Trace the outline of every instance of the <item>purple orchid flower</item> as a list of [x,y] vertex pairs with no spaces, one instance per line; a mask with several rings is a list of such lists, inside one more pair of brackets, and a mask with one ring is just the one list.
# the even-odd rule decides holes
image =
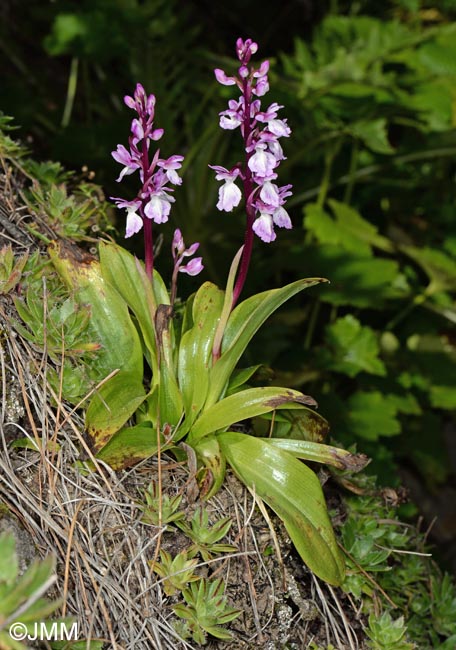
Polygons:
[[174,263],[174,267],[171,285],[171,305],[174,305],[177,289],[177,277],[179,272],[192,276],[198,275],[204,268],[202,261],[202,257],[197,257],[190,260],[184,266],[183,264],[184,258],[193,256],[201,245],[197,242],[186,248],[180,229],[176,229],[174,233],[172,244],[172,252]]
[[162,128],[154,128],[155,105],[156,100],[154,95],[147,95],[142,85],[138,83],[133,96],[125,96],[124,101],[126,105],[137,113],[137,117],[132,120],[129,141],[129,149],[120,143],[111,156],[124,167],[116,181],[120,182],[126,176],[139,171],[141,187],[136,197],[130,201],[120,198],[111,197],[118,208],[127,210],[126,237],[130,237],[144,228],[146,273],[151,277],[153,269],[153,251],[152,222],[159,224],[168,221],[172,203],[176,200],[172,195],[173,189],[167,185],[180,185],[182,180],[176,171],[182,167],[183,156],[174,155],[166,159],[161,159],[159,149],[150,160],[150,144],[160,139],[164,132]]
[[244,144],[245,157],[243,163],[236,164],[231,171],[215,165],[210,167],[216,171],[216,179],[225,183],[220,187],[217,209],[230,212],[239,205],[242,197],[241,189],[235,184],[238,179],[242,181],[246,208],[247,222],[243,253],[233,295],[233,307],[237,301],[244,285],[253,247],[253,235],[255,234],[263,241],[269,243],[276,239],[275,228],[292,228],[291,220],[284,206],[286,198],[291,195],[290,185],[280,187],[272,181],[277,180],[277,169],[284,158],[283,151],[278,139],[290,136],[291,130],[286,120],[278,117],[279,111],[284,107],[276,103],[271,103],[265,111],[261,107],[261,99],[269,90],[268,74],[269,70],[269,62],[265,61],[256,69],[249,65],[250,59],[258,51],[258,45],[250,39],[243,40],[239,38],[236,43],[236,51],[240,64],[237,75],[230,76],[220,69],[215,70],[215,77],[220,84],[227,86],[237,86],[241,94],[238,99],[229,99],[228,108],[220,113],[220,127],[226,130],[240,129]]

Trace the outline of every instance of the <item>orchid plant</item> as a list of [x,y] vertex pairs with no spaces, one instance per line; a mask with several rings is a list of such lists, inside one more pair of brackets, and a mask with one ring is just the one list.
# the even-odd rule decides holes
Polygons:
[[[246,218],[244,244],[235,255],[224,291],[207,281],[185,303],[181,320],[174,317],[179,273],[198,275],[203,269],[202,257],[195,257],[199,243],[186,246],[181,231],[176,228],[171,246],[174,265],[169,291],[154,265],[153,229],[169,219],[175,188],[183,182],[178,173],[184,158],[178,154],[164,160],[153,146],[163,135],[163,130],[154,126],[155,99],[138,83],[134,95],[125,97],[125,104],[137,114],[132,121],[128,149],[120,144],[112,155],[123,167],[118,179],[139,172],[139,191],[133,199],[113,198],[118,208],[126,210],[126,238],[143,231],[145,246],[145,265],[120,246],[111,242],[100,241],[99,259],[79,259],[55,243],[50,251],[55,265],[64,280],[75,291],[80,302],[91,306],[91,323],[102,346],[97,359],[107,379],[95,388],[84,417],[94,456],[116,469],[127,467],[166,448],[180,459],[190,456],[197,460],[201,498],[210,498],[223,483],[227,463],[243,483],[278,514],[303,560],[318,576],[332,584],[342,583],[345,566],[333,534],[318,476],[302,460],[325,463],[341,469],[361,469],[366,459],[321,443],[328,429],[327,421],[313,410],[317,402],[298,391],[274,386],[252,387],[248,384],[259,366],[240,369],[236,367],[255,332],[280,305],[302,290],[322,282],[322,278],[305,279],[255,295],[239,303],[249,266],[255,235],[268,244],[276,240],[275,228],[292,228],[284,205],[292,187],[277,185],[277,170],[284,156],[279,140],[292,133],[285,119],[277,118],[281,106],[273,103],[263,110],[261,100],[268,90],[268,61],[256,68],[249,63],[259,47],[251,40],[238,39],[235,47],[240,66],[234,77],[217,68],[214,75],[220,84],[237,87],[241,96],[229,101],[227,110],[220,112],[220,127],[230,130],[239,128],[243,142],[243,159],[230,170],[213,164],[220,185],[217,209],[230,212],[244,200]],[[243,433],[234,425],[245,420],[253,423],[252,433]],[[260,419],[270,430],[265,438],[255,428]]]

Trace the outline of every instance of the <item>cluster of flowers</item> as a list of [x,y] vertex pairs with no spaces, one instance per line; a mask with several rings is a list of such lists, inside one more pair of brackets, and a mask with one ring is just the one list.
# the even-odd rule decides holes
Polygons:
[[245,40],[238,39],[236,45],[237,56],[241,64],[238,70],[238,76],[227,76],[223,70],[215,69],[215,75],[218,82],[225,86],[235,85],[242,91],[239,100],[230,99],[228,109],[220,113],[220,125],[222,129],[233,130],[239,127],[244,141],[246,156],[246,164],[239,163],[230,170],[220,166],[211,166],[216,172],[216,179],[225,181],[219,190],[218,210],[230,212],[240,203],[243,194],[235,182],[238,178],[243,181],[247,215],[251,214],[254,219],[251,226],[256,235],[266,242],[273,242],[276,237],[274,226],[290,229],[292,226],[290,218],[284,207],[286,198],[290,196],[291,184],[280,187],[274,182],[277,178],[276,169],[285,158],[278,138],[290,136],[291,131],[285,119],[278,119],[278,111],[284,107],[273,102],[265,111],[261,111],[261,97],[269,91],[268,75],[269,61],[264,61],[257,70],[248,66],[251,56],[257,52],[258,45],[250,39]]
[[153,125],[155,110],[155,96],[151,94],[147,96],[142,85],[138,83],[133,97],[125,96],[124,100],[126,105],[137,113],[138,117],[133,120],[131,126],[131,134],[129,138],[129,151],[120,143],[112,154],[113,158],[124,166],[117,180],[121,181],[125,175],[129,175],[139,170],[141,182],[141,188],[136,198],[129,201],[122,198],[112,197],[118,208],[127,209],[126,237],[130,237],[141,230],[145,217],[157,223],[167,222],[174,198],[170,193],[174,190],[168,184],[179,185],[183,182],[176,170],[180,169],[184,158],[180,155],[174,155],[165,160],[160,158],[160,150],[157,151],[150,162],[149,157],[150,141],[158,141],[163,135],[163,129],[155,129]]
[[[245,159],[230,170],[216,165],[210,167],[216,171],[216,179],[224,182],[220,188],[217,209],[230,212],[238,206],[244,194],[247,220],[243,252],[233,293],[233,307],[241,293],[246,277],[251,257],[254,233],[266,243],[276,240],[275,226],[290,229],[292,224],[284,205],[291,192],[291,185],[279,186],[275,183],[280,162],[285,159],[279,139],[290,135],[291,131],[286,120],[277,118],[281,105],[272,102],[266,110],[261,110],[261,98],[269,91],[268,73],[270,64],[266,60],[256,69],[249,65],[252,55],[258,51],[258,45],[250,39],[244,41],[239,38],[236,43],[236,50],[240,65],[237,76],[229,76],[221,69],[214,70],[217,81],[226,86],[236,85],[241,91],[240,99],[229,101],[227,110],[220,113],[220,126],[228,131],[240,128],[244,142]],[[152,221],[158,224],[167,222],[174,199],[172,185],[180,185],[182,180],[176,171],[182,167],[183,155],[174,155],[167,159],[161,159],[159,148],[152,157],[150,150],[151,142],[161,140],[163,129],[154,128],[155,96],[146,94],[142,85],[138,83],[133,96],[125,96],[124,101],[138,115],[132,121],[128,149],[120,144],[111,156],[124,167],[116,181],[138,171],[141,183],[140,191],[132,201],[112,196],[118,208],[127,210],[126,238],[144,229],[146,273],[152,278],[153,266],[153,244]],[[194,276],[204,268],[200,257],[183,264],[185,257],[193,256],[199,246],[198,242],[186,249],[180,230],[175,230],[172,246],[174,264],[173,287],[180,271]],[[237,179],[242,181],[243,193],[236,183]]]

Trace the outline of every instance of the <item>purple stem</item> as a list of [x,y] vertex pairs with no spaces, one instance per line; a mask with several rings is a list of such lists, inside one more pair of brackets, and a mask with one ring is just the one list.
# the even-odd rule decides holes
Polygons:
[[141,206],[140,212],[143,219],[144,238],[145,252],[145,269],[146,273],[150,280],[152,280],[153,272],[154,255],[153,254],[153,237],[152,220],[144,216],[143,208]]
[[[144,200],[140,209],[140,213],[143,220],[144,243],[145,255],[145,270],[148,277],[152,282],[154,261],[153,244],[153,237],[152,220],[146,217],[144,211]],[[142,143],[142,158],[143,180],[143,187],[147,185],[148,180],[151,173],[149,169],[149,159],[147,143],[147,138],[144,136]],[[145,132],[147,130],[146,120],[143,119],[143,128]]]
[[[244,247],[238,274],[233,292],[232,310],[237,302],[245,284],[251,258],[254,238],[254,234],[252,228],[255,217],[255,210],[252,204],[252,195],[254,188],[251,171],[247,164],[252,153],[247,153],[245,162],[244,177],[243,185],[247,219],[244,240]],[[252,127],[250,116],[251,108],[251,86],[248,80],[243,79],[244,114],[243,135],[245,146],[247,146]]]

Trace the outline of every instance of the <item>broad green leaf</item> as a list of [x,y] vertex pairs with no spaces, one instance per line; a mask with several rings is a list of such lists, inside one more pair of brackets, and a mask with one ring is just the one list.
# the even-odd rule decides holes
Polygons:
[[119,430],[135,412],[145,399],[146,395],[141,378],[135,373],[130,373],[121,371],[107,381],[95,394],[90,403],[86,412],[85,422],[95,450],[97,451],[105,445],[115,432]]
[[174,375],[173,369],[169,367],[167,363],[163,360],[160,366],[160,382],[158,386],[158,401],[159,407],[158,420],[162,425],[169,424],[173,426],[177,425],[181,418],[183,413],[183,402],[182,395]]
[[448,26],[450,29],[449,33],[441,33],[437,39],[424,43],[418,50],[415,62],[416,67],[421,66],[427,71],[430,71],[437,76],[444,76],[448,75],[456,78],[456,32],[454,23]]
[[348,314],[328,326],[326,330],[326,343],[323,347],[320,356],[323,367],[343,373],[350,377],[354,377],[361,372],[365,372],[376,375],[384,376],[386,372],[385,366],[379,357],[380,348],[376,333],[371,328],[364,326],[352,315]]
[[433,407],[453,411],[451,410],[456,410],[456,393],[455,386],[434,385],[430,387],[430,400]]
[[300,459],[315,462],[323,463],[337,468],[341,470],[347,470],[355,472],[361,471],[368,463],[369,459],[364,454],[354,454],[346,450],[332,446],[319,443],[301,440],[274,438],[265,439],[274,447],[281,449]]
[[99,249],[101,269],[104,277],[119,293],[135,315],[146,346],[149,351],[154,366],[153,370],[156,370],[156,348],[154,324],[155,313],[157,308],[157,302],[150,282],[141,263],[127,251],[116,244],[100,242]]
[[[422,415],[422,409],[417,399],[413,393],[408,392],[403,394],[388,394],[388,400],[395,405],[398,412],[410,415]],[[456,401],[454,397],[455,390],[451,388],[456,408]]]
[[[155,455],[157,451],[157,431],[151,427],[144,424],[131,427],[125,427],[115,433],[101,450],[97,453],[96,458],[102,460],[107,463],[115,470],[127,468],[135,464],[140,461]],[[162,436],[161,443],[161,450],[166,449],[166,442]]]
[[193,425],[188,437],[188,443],[193,445],[204,436],[226,428],[235,423],[281,408],[292,408],[292,403],[315,405],[315,401],[310,397],[292,389],[275,387],[260,387],[247,389],[224,398],[209,408],[205,409]]
[[250,378],[262,367],[260,363],[258,365],[247,367],[249,368],[238,369],[233,372],[230,378],[229,383],[227,390],[227,395],[232,394],[237,391],[243,386],[247,383]]
[[236,432],[224,432],[217,435],[222,450],[239,479],[255,492],[258,497],[265,501],[283,521],[284,525],[302,559],[317,576],[333,585],[340,585],[344,579],[345,567],[333,533],[320,483],[314,473],[305,465],[287,452],[272,446],[269,442]]
[[137,374],[142,380],[143,368],[143,356],[138,334],[129,314],[127,305],[121,296],[102,276],[100,265],[92,256],[84,256],[81,250],[60,242],[56,242],[49,246],[49,254],[58,273],[69,289],[75,292],[75,299],[82,305],[90,305],[91,312],[90,325],[97,341],[102,347],[97,356],[97,363],[102,373],[106,376],[116,369]]
[[214,365],[210,374],[210,384],[208,396],[206,402],[206,408],[215,404],[225,390],[232,372],[254,334],[274,311],[294,295],[307,288],[326,281],[322,278],[313,278],[296,281],[282,288],[270,290],[253,296],[239,304],[233,311],[228,320],[222,343],[222,355]]
[[209,386],[209,370],[212,365],[212,352],[215,333],[218,325],[223,303],[223,292],[211,283],[205,282],[200,288],[194,298],[192,313],[193,324],[191,329],[187,330],[182,337],[179,348],[178,365],[178,380],[182,394],[186,417],[188,427],[194,421],[204,404]]

